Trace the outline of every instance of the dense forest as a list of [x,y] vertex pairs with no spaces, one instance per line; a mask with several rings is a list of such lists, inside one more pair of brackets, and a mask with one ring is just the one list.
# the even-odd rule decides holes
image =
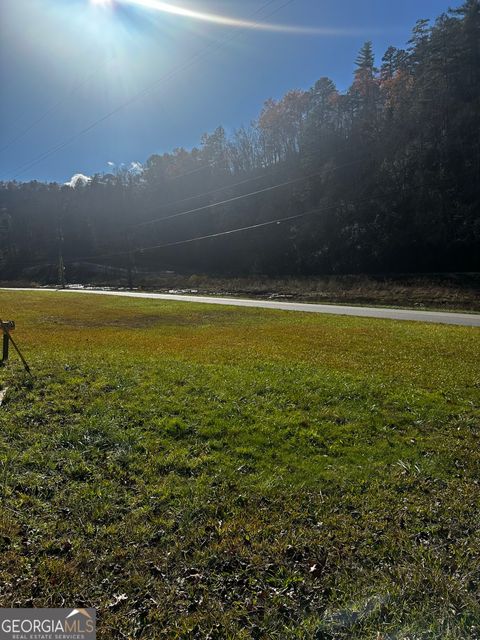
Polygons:
[[67,279],[87,279],[91,265],[108,265],[131,272],[168,270],[225,274],[302,274],[382,272],[480,271],[480,1],[468,0],[458,8],[449,10],[434,22],[418,20],[405,49],[388,48],[377,68],[372,43],[366,42],[356,58],[352,86],[345,92],[339,92],[331,80],[323,76],[308,90],[291,90],[280,100],[267,99],[256,121],[227,135],[222,126],[202,137],[200,147],[152,156],[142,165],[134,164],[110,174],[99,174],[85,180],[81,175],[67,184],[6,182],[0,184],[0,276],[2,280],[36,276],[55,280],[65,270]]

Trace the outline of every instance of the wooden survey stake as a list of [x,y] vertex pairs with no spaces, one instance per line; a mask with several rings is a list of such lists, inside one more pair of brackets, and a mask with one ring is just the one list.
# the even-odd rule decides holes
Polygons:
[[2,357],[1,363],[5,363],[8,359],[9,351],[9,347],[10,341],[19,356],[26,371],[31,375],[31,372],[29,366],[20,350],[11,335],[11,333],[15,328],[15,321],[4,321],[0,320],[0,328],[3,334],[3,338]]
[[1,321],[1,328],[3,335],[2,361],[2,362],[6,362],[8,360],[9,352],[9,345],[11,337],[9,333],[15,329],[15,321]]

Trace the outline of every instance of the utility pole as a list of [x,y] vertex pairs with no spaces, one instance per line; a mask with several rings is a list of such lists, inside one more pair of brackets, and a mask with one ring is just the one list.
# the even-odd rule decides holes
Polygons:
[[135,252],[132,245],[132,240],[131,235],[129,231],[127,231],[127,241],[128,261],[127,265],[128,283],[129,290],[133,290],[134,286],[135,259]]
[[[133,248],[134,240],[133,236],[134,232],[134,228],[131,223],[127,223],[125,231],[126,235],[127,259],[127,268],[128,288],[133,291],[134,285],[135,261],[135,252]],[[130,220],[132,208],[132,195],[133,183],[130,175],[128,173],[123,176],[122,184],[123,192],[123,198],[127,220]]]
[[61,229],[59,226],[58,231],[58,263],[57,282],[59,286],[63,289],[65,288],[65,270],[63,258],[63,234]]
[[[63,247],[64,243],[63,228],[62,221],[63,223],[63,216],[61,213],[58,218],[57,233],[58,257],[57,268],[57,284],[64,290],[66,285],[65,280],[65,269],[63,255]],[[68,206],[65,202],[63,209],[64,212]]]

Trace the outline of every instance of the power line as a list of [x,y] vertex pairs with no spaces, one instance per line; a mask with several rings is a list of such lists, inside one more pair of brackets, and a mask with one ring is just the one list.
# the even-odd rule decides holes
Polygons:
[[[312,174],[293,179],[242,195],[233,197],[219,202],[209,204],[199,207],[160,218],[132,225],[133,228],[136,228],[170,220],[188,215],[234,202],[250,197],[275,190],[282,187],[287,186],[313,178],[323,174],[325,170],[321,170]],[[363,156],[362,158],[336,167],[332,170],[337,170],[358,164],[364,161]],[[196,197],[201,197],[228,188],[228,186],[212,191],[185,199],[186,200]],[[236,186],[260,179],[257,177],[255,178],[246,180],[230,186]],[[169,206],[183,202],[181,201],[169,203]]]
[[[172,79],[176,74],[189,68],[199,60],[205,57],[209,54],[211,49],[215,50],[220,49],[237,36],[235,32],[232,37],[222,41],[210,44],[200,50],[195,54],[185,63],[175,68],[171,71],[146,87],[121,104],[93,122],[66,140],[52,147],[36,158],[32,161],[15,169],[15,174],[12,179],[13,180],[41,162],[49,157],[62,150],[93,129],[116,114],[150,93],[161,83]],[[295,0],[289,0],[263,18],[267,18],[274,14],[293,2]],[[251,15],[257,15],[273,3],[276,0],[269,0]],[[246,29],[241,30],[245,33]]]
[[[38,124],[50,115],[56,112],[66,99],[65,96],[52,105],[45,111],[28,125],[21,132],[0,148],[0,152],[3,152],[10,148],[13,144],[22,138]],[[98,69],[92,73],[84,80],[73,86],[70,92],[70,96],[78,90],[89,82],[93,77],[99,73]]]
[[[154,220],[134,225],[128,225],[130,230],[147,225],[173,219],[233,202],[237,202],[243,199],[271,191],[286,186],[307,180],[322,175],[325,171],[325,167],[321,170],[311,174],[286,181],[252,192],[233,197],[219,202],[206,205]],[[209,238],[245,230],[269,225],[299,218],[318,212],[317,208],[311,212],[303,213],[292,216],[288,218],[277,219],[241,228],[237,230],[217,233],[164,245],[134,249],[130,249],[127,251],[113,252],[105,254],[77,257],[67,262],[106,258],[125,255],[165,246],[173,246],[196,240]],[[171,206],[187,200],[204,196],[256,180],[265,177],[264,175],[240,181],[231,185],[226,185],[217,189],[204,193],[195,195],[185,199],[169,203],[165,206]],[[353,161],[332,167],[330,170],[335,171],[355,165],[363,162],[368,158],[367,154]],[[365,202],[361,199],[358,203]]]
[[323,208],[319,208],[284,218],[280,218],[259,223],[243,227],[216,233],[158,245],[137,248],[130,251],[124,251],[94,256],[86,256],[80,257],[70,260],[65,260],[66,263],[71,263],[81,261],[96,259],[102,259],[112,257],[117,257],[127,255],[133,253],[143,253],[147,251],[181,245],[212,238],[238,233],[244,231],[281,223],[300,218],[322,211],[332,209],[338,207],[338,205],[333,205]]
[[233,197],[225,200],[199,207],[161,218],[156,219],[134,225],[135,228],[142,227],[188,215],[234,202],[250,197],[275,190],[276,189],[306,180],[319,175],[319,172],[316,173],[287,181],[252,192],[238,196]]
[[[152,221],[135,225],[129,225],[127,229],[131,230],[143,225],[160,222],[211,208],[266,192],[285,186],[310,179],[324,173],[325,169],[314,173],[267,187],[267,188],[225,200],[220,202],[207,205]],[[164,206],[171,206],[192,199],[206,196],[226,189],[231,188],[267,177],[266,175],[261,175],[218,188],[209,192],[198,194],[191,197],[168,203]],[[103,258],[129,254],[136,251],[135,249],[130,249],[129,251],[104,254],[79,257],[69,261],[70,262],[89,259],[99,259]],[[355,165],[364,162],[368,155],[365,155],[358,159],[353,161],[332,167],[330,171],[335,171]],[[32,260],[28,264],[36,264]]]
[[[338,208],[338,204],[315,208],[302,213],[282,218],[278,218],[259,223],[225,231],[168,243],[147,247],[135,249],[134,253],[142,253],[145,251],[171,247],[219,237],[238,233],[268,226],[275,225],[318,214],[330,210]],[[402,191],[400,189],[383,196],[370,197],[356,201],[355,205],[363,204],[392,197],[393,194]],[[425,184],[417,185],[416,189],[425,187]]]
[[[180,199],[170,201],[163,204],[160,208],[160,210],[167,208],[202,197],[212,195],[218,192],[260,180],[269,176],[265,173],[262,174],[239,181],[224,185],[211,190]],[[360,163],[369,158],[369,154],[365,154],[362,158],[342,165],[338,165],[330,169],[333,171]],[[205,168],[215,166],[214,162],[206,165],[180,175],[170,179],[183,177],[199,171]],[[160,222],[170,218],[159,218],[154,220],[136,224],[128,225],[132,228],[139,226],[147,225],[154,222]],[[328,139],[328,136],[323,136],[317,142],[323,141],[324,139]],[[312,175],[315,176],[323,173],[323,170]],[[312,176],[306,176],[301,179],[307,179]],[[216,206],[215,203],[207,206]]]
[[[161,222],[205,210],[210,209],[214,207],[241,200],[248,197],[271,191],[278,188],[310,179],[322,174],[325,170],[322,170],[309,175],[297,178],[270,186],[266,188],[231,198],[220,202],[207,205],[162,218],[147,222],[129,226],[129,229],[133,229],[150,224]],[[76,258],[74,260],[91,259],[95,259],[129,254],[142,250],[132,249],[126,252],[121,252],[105,254],[98,256],[91,256]],[[351,162],[336,166],[332,170],[337,170],[358,164],[365,161],[366,156]],[[242,181],[242,183],[248,182],[251,180]]]
[[[203,196],[210,195],[218,191],[226,189],[230,187],[236,186],[265,177],[265,175],[261,175],[253,178],[249,178],[244,181],[237,182],[211,191],[178,200],[165,203],[161,208],[165,208],[169,206],[197,198]],[[214,168],[216,164],[215,160],[183,173],[171,176],[168,176],[168,180],[172,181],[186,177],[209,168]],[[328,136],[324,137],[328,139]]]
[[[133,253],[143,253],[147,251],[182,245],[204,240],[238,233],[259,228],[275,225],[310,216],[330,210],[338,208],[339,204],[327,205],[329,206],[315,208],[301,213],[290,216],[275,219],[237,228],[187,239],[151,246],[137,248],[130,251],[113,252],[101,255],[77,257],[74,259],[65,261],[69,263],[87,260],[124,256]],[[380,200],[390,199],[394,195],[403,191],[403,188],[392,191],[387,194],[357,200],[354,204],[359,205]],[[413,190],[424,188],[429,185],[419,184]]]
[[[239,181],[216,188],[209,191],[197,194],[184,198],[177,200],[170,201],[162,205],[159,209],[164,209],[169,208],[176,205],[203,197],[209,196],[219,192],[245,184],[263,179],[269,176],[265,174],[250,178]],[[132,227],[138,226],[143,223],[137,223],[139,224],[129,225]]]
[[328,207],[315,209],[295,215],[246,226],[230,230],[183,240],[152,246],[144,248],[136,249],[134,253],[142,253],[147,250],[151,250],[183,245],[203,240],[215,238],[222,236],[230,235],[259,228],[290,221],[315,214],[338,207],[338,205],[332,205]]

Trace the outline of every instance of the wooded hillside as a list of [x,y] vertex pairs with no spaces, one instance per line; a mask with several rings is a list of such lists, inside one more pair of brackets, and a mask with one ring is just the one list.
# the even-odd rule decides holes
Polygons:
[[366,42],[357,56],[352,84],[346,93],[339,92],[331,80],[322,76],[309,90],[292,90],[279,100],[267,100],[256,121],[229,134],[221,127],[202,137],[200,147],[150,157],[143,165],[78,181],[72,186],[34,182],[0,184],[0,267],[2,279],[17,278],[37,268],[56,272],[60,252],[67,270],[92,263],[152,270],[171,269],[184,272],[295,274],[480,270],[480,1],[469,0],[434,21],[419,20],[405,49],[388,48],[377,69],[372,43]]

